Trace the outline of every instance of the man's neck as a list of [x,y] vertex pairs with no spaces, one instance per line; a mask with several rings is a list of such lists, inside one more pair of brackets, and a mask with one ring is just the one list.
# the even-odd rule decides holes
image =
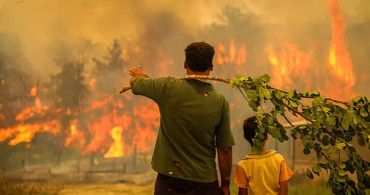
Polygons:
[[[204,71],[206,72],[193,71],[189,69],[187,69],[187,75],[196,75],[205,76],[209,76],[210,72],[210,70]],[[206,82],[206,79],[200,79],[200,81]]]

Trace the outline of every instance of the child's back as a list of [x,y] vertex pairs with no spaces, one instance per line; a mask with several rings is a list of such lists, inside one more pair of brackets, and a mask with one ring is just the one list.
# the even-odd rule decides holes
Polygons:
[[[239,187],[239,195],[250,194],[262,195],[277,194],[287,194],[288,190],[288,186],[287,181],[292,177],[293,173],[287,166],[282,155],[278,154],[275,150],[268,150],[264,147],[266,142],[268,138],[268,134],[264,133],[265,136],[263,145],[257,147],[260,147],[262,151],[262,154],[258,154],[252,153],[246,155],[245,159],[239,161],[236,167],[234,183]],[[244,133],[244,137],[250,144],[252,148],[254,145],[254,139],[256,136],[258,129],[256,120],[257,120],[255,116],[249,118],[244,121],[243,129]]]
[[280,183],[289,180],[293,173],[286,165],[283,157],[274,150],[268,150],[260,154],[255,154],[251,153],[246,155],[245,159],[240,160],[236,167],[235,180],[234,179],[235,184],[242,188],[248,188],[249,194],[261,194],[265,195],[270,194],[279,194],[280,190]]

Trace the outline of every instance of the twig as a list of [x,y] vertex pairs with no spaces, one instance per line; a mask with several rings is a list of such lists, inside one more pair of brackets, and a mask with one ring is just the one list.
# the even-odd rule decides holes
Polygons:
[[[288,123],[293,127],[294,127],[294,126],[290,120],[284,115],[286,114],[280,116],[283,116]],[[275,102],[271,100],[271,101],[274,105],[275,107],[276,105],[276,103]],[[307,121],[307,120],[306,119],[306,121]]]
[[[227,79],[219,77],[203,75],[188,75],[188,76],[176,78],[180,80],[196,79],[201,80],[199,79],[215,80],[220,81],[226,83],[230,83],[230,79]],[[123,88],[116,92],[117,95],[121,94],[127,91],[132,89],[132,87],[130,86],[124,86]]]

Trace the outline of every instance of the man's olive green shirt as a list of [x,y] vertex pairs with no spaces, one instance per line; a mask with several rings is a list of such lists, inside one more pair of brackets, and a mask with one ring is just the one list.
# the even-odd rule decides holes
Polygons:
[[230,147],[234,145],[233,137],[230,128],[230,114],[228,101],[224,96],[214,89],[212,84],[193,79],[189,80],[180,80],[172,77],[152,78],[139,77],[135,81],[132,88],[133,93],[137,95],[143,95],[155,101],[159,107],[161,117],[159,130],[155,147],[152,159],[152,168],[156,171],[162,174],[191,181],[208,183],[217,180],[217,175],[215,159],[216,153],[216,148],[221,148]]

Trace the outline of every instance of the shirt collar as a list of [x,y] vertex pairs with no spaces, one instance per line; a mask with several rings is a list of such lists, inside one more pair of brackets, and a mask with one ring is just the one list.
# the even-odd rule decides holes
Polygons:
[[256,159],[265,158],[273,155],[277,153],[277,151],[272,149],[270,150],[268,150],[264,152],[261,154],[251,153],[247,154],[243,160],[248,159]]

